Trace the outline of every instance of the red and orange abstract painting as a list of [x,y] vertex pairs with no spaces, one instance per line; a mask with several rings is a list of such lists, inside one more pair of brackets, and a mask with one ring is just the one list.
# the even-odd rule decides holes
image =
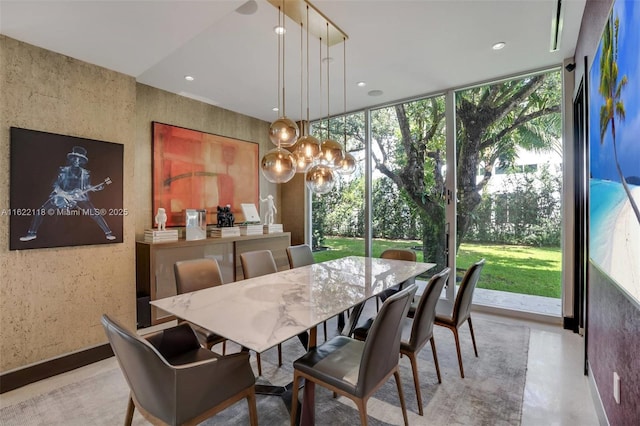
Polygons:
[[230,206],[237,222],[243,221],[240,203],[253,203],[257,205],[259,200],[259,144],[160,123],[153,122],[153,191],[152,216],[161,207],[166,209],[168,227],[185,226],[185,209],[205,209],[207,213],[207,224],[215,224],[217,220],[217,207]]

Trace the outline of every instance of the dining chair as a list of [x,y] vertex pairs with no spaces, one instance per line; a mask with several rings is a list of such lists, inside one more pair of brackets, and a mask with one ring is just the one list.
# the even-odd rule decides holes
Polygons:
[[313,264],[315,262],[312,251],[310,246],[306,244],[296,245],[287,247],[286,250],[290,268],[295,268],[299,267]]
[[153,425],[196,425],[243,399],[247,398],[251,426],[258,425],[255,392],[255,380],[247,352],[221,356],[209,350],[202,348],[195,334],[188,324],[183,323],[143,338],[126,329],[107,315],[103,315],[101,321],[114,353],[130,389],[130,395],[124,425],[131,425],[135,408]]
[[[176,293],[181,294],[209,288],[223,284],[223,278],[217,260],[212,258],[201,258],[182,261],[179,261],[174,264],[174,271],[176,286]],[[211,349],[215,344],[222,343],[223,355],[226,353],[226,339],[204,328],[189,322],[190,326],[207,349]],[[178,320],[181,322],[188,322],[184,320]]]
[[477,348],[471,318],[471,305],[474,291],[485,263],[485,259],[481,259],[470,267],[466,272],[462,280],[453,304],[450,301],[443,299],[438,302],[436,309],[435,325],[447,327],[453,332],[456,346],[457,354],[461,377],[464,378],[464,372],[459,340],[458,330],[463,323],[467,320],[469,327],[475,354],[478,358]]
[[[416,262],[417,258],[415,251],[406,249],[391,248],[393,249],[386,249],[381,253],[380,258],[385,259],[411,261]],[[412,284],[415,282],[415,278],[413,277],[397,285],[382,292],[376,299],[376,310],[379,310],[379,303],[383,301],[388,297],[404,287],[403,286]]]
[[[270,250],[258,250],[241,253],[240,256],[244,279],[253,278],[269,274],[278,272],[277,266]],[[256,357],[258,370],[258,374],[262,376],[261,359],[260,353],[256,353]],[[282,347],[279,343],[277,347],[278,353],[278,366],[282,366]]]
[[[433,335],[433,329],[435,317],[435,309],[443,289],[449,277],[450,268],[446,267],[439,273],[432,276],[419,300],[413,319],[412,323],[410,336],[408,340],[401,340],[400,347],[400,354],[405,355],[409,358],[412,368],[415,389],[419,412],[419,415],[423,416],[423,407],[419,379],[419,375],[417,363],[417,355],[429,340],[431,345],[438,382],[442,383],[435,343]],[[372,323],[374,319],[369,319],[366,323],[359,327],[354,331],[354,338],[361,340],[365,340]]]
[[294,362],[294,378],[292,390],[291,425],[295,425],[297,413],[299,381],[305,379],[353,400],[359,409],[361,425],[367,425],[368,420],[366,408],[368,399],[378,389],[393,375],[396,383],[405,425],[408,425],[407,415],[398,367],[399,359],[398,354],[402,329],[402,321],[406,315],[410,301],[416,292],[417,286],[414,284],[390,296],[383,304],[370,329],[367,339],[363,341],[340,335],[311,350]]
[[[310,246],[306,244],[302,244],[300,245],[290,246],[286,248],[286,251],[289,263],[290,268],[292,269],[313,264],[315,262],[313,256],[312,251]],[[324,339],[326,342],[327,338],[327,321],[323,322]]]

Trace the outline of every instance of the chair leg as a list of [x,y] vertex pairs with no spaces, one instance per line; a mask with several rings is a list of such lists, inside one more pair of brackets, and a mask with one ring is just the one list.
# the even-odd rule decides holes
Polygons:
[[437,355],[435,343],[435,341],[433,337],[431,337],[430,341],[432,349],[432,352],[438,380],[438,383],[442,383],[438,360]]
[[326,343],[327,339],[327,321],[324,321],[323,325],[324,335],[324,340]]
[[379,312],[379,297],[376,297],[376,312]]
[[255,392],[255,386],[252,387],[248,396],[247,395],[247,400],[249,412],[249,418],[251,426],[258,426],[258,422],[257,407]]
[[130,397],[128,402],[127,409],[125,417],[124,425],[127,426],[131,426],[132,422],[133,414],[134,414],[135,406],[132,397]]
[[300,376],[294,370],[294,378],[292,386],[291,414],[291,426],[296,426],[296,419],[299,401],[298,400],[298,396],[299,384]]
[[406,426],[408,426],[408,420],[405,402],[401,382],[400,376],[397,366],[395,372],[394,370],[394,375],[396,382],[398,390],[399,397],[403,414],[404,424]]
[[226,340],[222,342],[222,352],[223,356],[226,355]]
[[367,405],[367,401],[359,398],[354,400],[355,403],[359,412],[361,424],[361,426],[367,426],[368,424],[368,418],[366,406]]
[[453,332],[455,341],[458,359],[461,377],[462,378],[464,378],[464,372],[461,354],[458,332],[457,328],[451,328],[452,332]]
[[411,364],[413,374],[414,384],[418,406],[419,411],[419,415],[422,416],[423,414],[423,406],[422,402],[420,386],[419,381],[419,375],[416,357],[414,353],[408,353],[407,356],[409,357]]
[[281,367],[282,365],[282,348],[281,344],[278,344],[277,351],[278,349],[278,366]]
[[475,338],[472,323],[471,319],[469,316],[468,320],[471,336],[475,354],[476,357],[478,357],[478,355]]
[[258,370],[258,376],[262,376],[261,360],[260,353],[256,353],[256,357]]

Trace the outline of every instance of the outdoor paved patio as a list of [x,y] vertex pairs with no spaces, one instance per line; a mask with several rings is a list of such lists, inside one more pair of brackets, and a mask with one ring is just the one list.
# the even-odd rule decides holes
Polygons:
[[[521,294],[501,291],[476,288],[473,299],[473,308],[474,310],[509,316],[526,318],[531,320],[535,320],[557,324],[562,324],[562,303],[561,299]],[[426,285],[426,281],[417,280],[419,287],[418,293],[421,294],[423,289]]]

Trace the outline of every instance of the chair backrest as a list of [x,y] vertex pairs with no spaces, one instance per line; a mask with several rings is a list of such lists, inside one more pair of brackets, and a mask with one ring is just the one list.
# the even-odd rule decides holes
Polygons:
[[380,309],[369,331],[364,345],[361,363],[359,369],[359,378],[356,388],[356,395],[361,396],[367,394],[399,363],[399,356],[400,342],[402,331],[402,320],[406,317],[411,301],[418,287],[413,284],[387,298]]
[[[411,261],[416,262],[417,258],[415,251],[406,249],[387,249],[381,253],[380,257],[384,259],[399,260]],[[401,283],[401,288],[407,285],[415,283],[415,276]]]
[[414,350],[423,346],[433,335],[433,329],[436,311],[436,305],[449,276],[450,268],[446,267],[439,273],[431,277],[424,292],[421,297],[415,312],[412,325],[411,335],[409,341],[409,346]]
[[303,245],[289,246],[286,250],[290,268],[295,268],[299,267],[313,264],[314,260],[311,248],[306,244],[301,244]]
[[386,259],[413,261],[416,262],[417,258],[415,251],[404,249],[387,249],[381,253],[380,257]]
[[277,272],[277,266],[270,250],[259,250],[242,253],[240,256],[243,273],[245,279],[257,277]]
[[103,314],[101,321],[113,351],[134,397],[143,408],[153,415],[170,424],[176,413],[176,407],[174,371],[154,347],[126,329],[118,323],[107,316]]
[[176,262],[174,265],[174,270],[177,294],[185,293],[199,290],[223,284],[223,278],[217,260],[210,258],[201,258]]
[[472,299],[474,290],[479,279],[481,271],[485,263],[485,259],[481,259],[481,260],[472,265],[466,272],[462,280],[454,303],[452,320],[459,326],[460,325],[469,318]]

